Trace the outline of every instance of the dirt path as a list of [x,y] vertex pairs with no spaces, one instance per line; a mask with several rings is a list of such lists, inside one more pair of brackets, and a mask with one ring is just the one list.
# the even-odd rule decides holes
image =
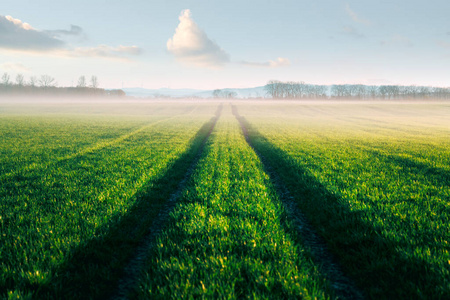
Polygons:
[[274,186],[286,210],[288,215],[293,222],[297,232],[301,237],[303,243],[313,255],[315,263],[320,267],[320,270],[329,281],[338,299],[364,299],[363,294],[357,289],[355,285],[343,272],[337,260],[328,250],[325,242],[315,231],[297,205],[294,198],[278,175],[271,167],[262,154],[255,148],[250,139],[248,129],[248,122],[240,115],[236,106],[232,105],[232,110],[233,114],[238,121],[240,125],[245,138],[248,144],[255,152],[264,166],[265,171],[269,175]]

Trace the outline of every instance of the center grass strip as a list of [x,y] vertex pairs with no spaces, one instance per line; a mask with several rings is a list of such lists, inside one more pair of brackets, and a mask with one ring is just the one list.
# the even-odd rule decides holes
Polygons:
[[299,248],[294,240],[295,230],[282,225],[286,220],[286,215],[257,156],[247,144],[238,123],[227,108],[228,116],[222,117],[207,144],[205,156],[201,158],[174,212],[170,214],[167,227],[160,235],[151,249],[149,260],[138,290],[131,297],[159,299],[196,298],[225,298],[229,299],[244,298],[269,298],[273,299],[294,298],[329,298],[333,296],[328,284],[313,264],[308,253]]

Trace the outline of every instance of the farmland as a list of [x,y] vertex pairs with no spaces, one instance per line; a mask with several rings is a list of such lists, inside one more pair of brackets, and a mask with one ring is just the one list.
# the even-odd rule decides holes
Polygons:
[[322,298],[329,295],[329,289],[320,273],[307,254],[296,244],[295,231],[282,221],[286,215],[263,168],[256,155],[245,141],[238,124],[231,114],[229,107],[218,123],[205,152],[180,200],[179,205],[167,221],[169,225],[156,241],[141,284],[142,297],[178,298],[184,295],[201,296],[216,298],[226,295],[232,298],[283,298],[287,297]]
[[[366,298],[450,298],[450,231],[450,107],[449,103],[393,102],[236,102],[154,102],[98,104],[0,105],[0,271],[0,295],[15,298],[112,298],[120,282],[130,282],[125,295],[132,298],[166,298],[193,297],[220,298],[326,298],[345,297],[326,265],[330,264],[319,252],[327,252],[348,280],[345,287]],[[319,251],[307,241],[288,202],[301,212],[322,246]],[[145,258],[136,271],[137,276],[127,281],[125,268],[141,246],[146,244]]]
[[[170,193],[170,182],[184,175],[182,161],[189,161],[208,130],[208,123],[217,106],[199,108],[194,105],[187,105],[180,108],[154,105],[146,108],[149,114],[144,117],[123,115],[124,105],[115,111],[99,115],[83,113],[66,115],[65,110],[38,115],[28,114],[10,115],[2,117],[2,146],[1,217],[2,238],[1,249],[1,287],[3,296],[7,290],[16,290],[24,295],[31,291],[38,291],[45,298],[47,292],[59,298],[69,295],[85,285],[84,292],[101,294],[101,288],[109,285],[119,276],[111,271],[122,266],[131,252],[126,243],[135,243],[146,229],[146,225],[158,211],[158,207]],[[140,199],[151,196],[154,201],[150,202]],[[145,107],[128,112],[136,114]],[[178,161],[177,170],[170,171]],[[86,266],[78,265],[84,259]]]
[[246,118],[250,139],[257,151],[274,167],[320,235],[325,239],[331,251],[336,254],[344,269],[353,278],[369,298],[448,298],[450,291],[450,234],[448,225],[450,220],[450,171],[449,167],[450,149],[450,107],[446,104],[389,104],[370,103],[362,106],[349,103],[336,105],[267,105],[264,110],[272,112],[262,119],[259,112],[250,107],[240,107],[240,113]]

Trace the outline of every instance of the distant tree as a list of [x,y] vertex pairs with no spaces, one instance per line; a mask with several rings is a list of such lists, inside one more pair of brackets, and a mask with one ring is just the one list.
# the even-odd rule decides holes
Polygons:
[[275,80],[270,80],[265,86],[264,88],[267,94],[268,95],[273,98],[279,98],[278,92],[279,88],[278,87],[280,84],[280,82]]
[[213,97],[216,98],[229,98],[227,99],[235,98],[237,97],[237,93],[234,91],[229,91],[217,89],[213,91]]
[[17,75],[15,80],[17,85],[19,86],[23,86],[24,84],[24,76],[21,74],[19,74]]
[[31,76],[28,82],[29,86],[34,87],[36,86],[37,80],[36,76]]
[[39,83],[41,87],[47,88],[48,87],[52,87],[56,86],[56,83],[55,78],[52,77],[48,75],[41,75],[40,80],[39,78]]
[[119,89],[115,89],[117,90],[111,90],[107,93],[111,96],[115,96],[122,97],[126,96],[126,94],[123,90]]
[[237,97],[237,93],[234,91],[229,91],[226,93],[226,97],[224,98],[230,98],[228,99],[235,98]]
[[85,76],[80,76],[78,80],[77,87],[81,88],[85,88],[87,86],[86,81],[86,80]]
[[2,84],[6,86],[8,86],[10,83],[10,76],[9,74],[5,72],[2,76],[1,81]]
[[90,83],[90,87],[92,88],[96,88],[94,89],[98,88],[99,84],[98,81],[97,76],[94,76],[94,74],[91,78]]
[[221,90],[219,89],[217,89],[213,91],[213,97],[216,98],[220,98],[221,96]]
[[366,87],[366,92],[369,98],[375,99],[378,95],[378,87],[376,86],[370,86]]

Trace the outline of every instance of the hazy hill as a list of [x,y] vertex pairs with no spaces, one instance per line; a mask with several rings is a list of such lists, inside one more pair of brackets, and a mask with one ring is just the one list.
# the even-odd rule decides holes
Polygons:
[[[134,88],[123,88],[123,90],[127,96],[140,97],[172,97],[176,98],[187,97],[194,97],[209,98],[213,97],[214,90],[207,90],[185,89],[176,89],[164,88],[156,89]],[[267,94],[264,89],[264,85],[259,87],[247,88],[231,88],[221,89],[221,91],[230,92],[236,93],[236,98],[248,98],[263,97]]]

